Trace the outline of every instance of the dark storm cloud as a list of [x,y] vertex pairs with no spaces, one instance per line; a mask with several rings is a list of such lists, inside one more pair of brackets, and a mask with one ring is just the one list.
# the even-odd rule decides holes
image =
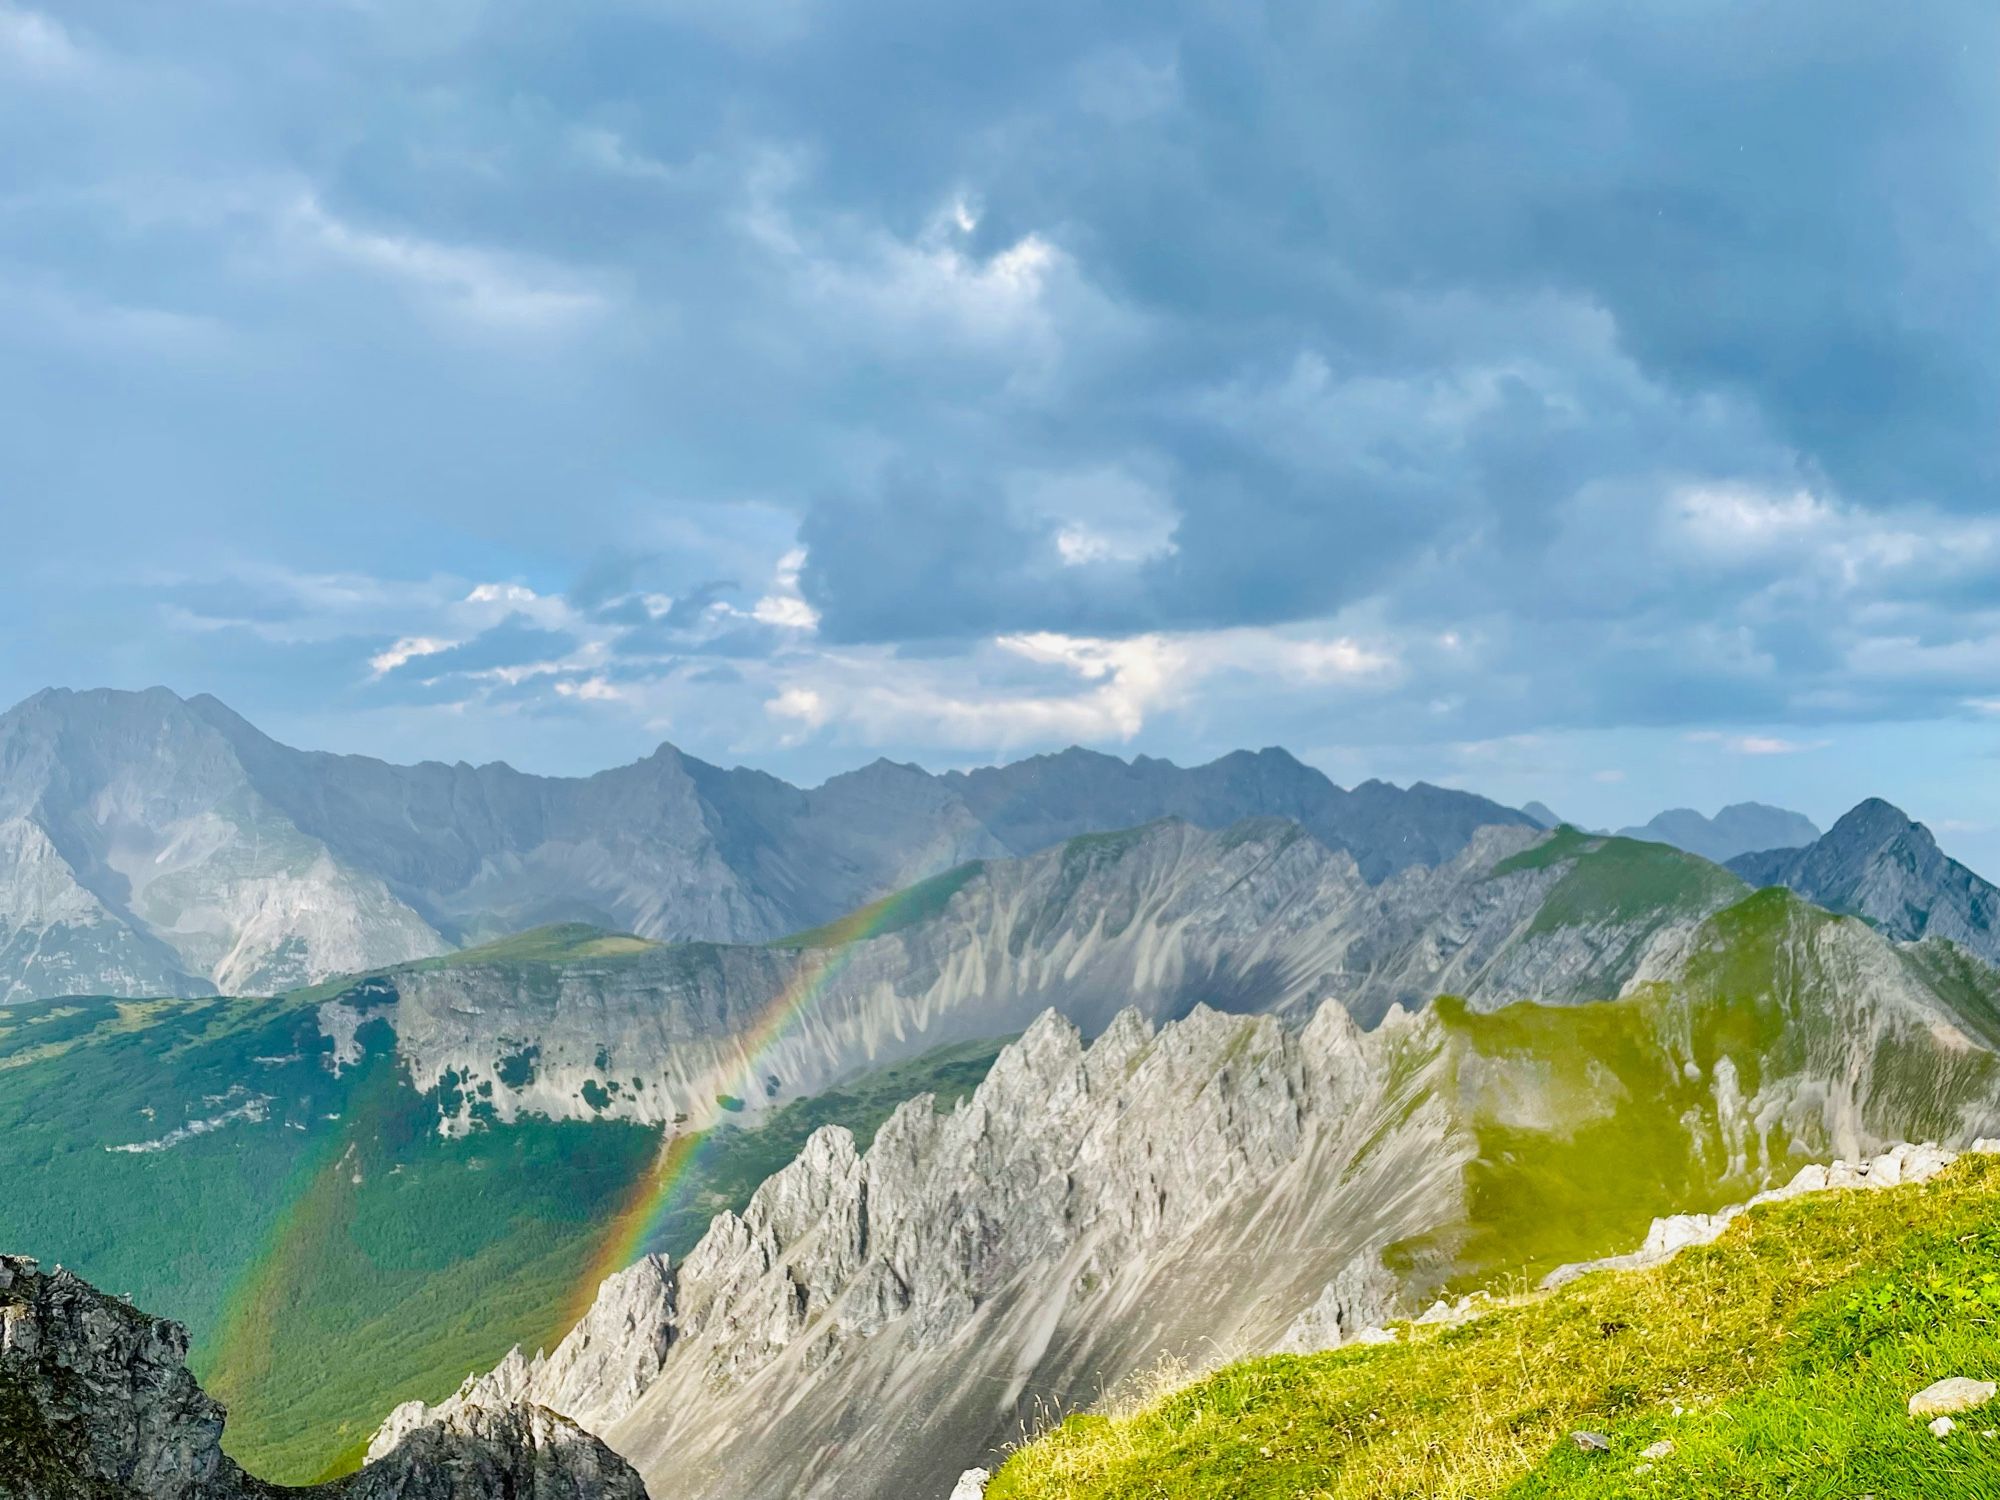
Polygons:
[[[1978,526],[2000,503],[2000,212],[1990,161],[2000,130],[2000,9],[1950,0],[1911,14],[1852,0],[1768,4],[1025,4],[959,8],[902,0],[529,7],[498,1],[174,11],[81,0],[49,11],[39,51],[0,51],[0,129],[25,145],[0,164],[0,434],[21,576],[0,605],[10,635],[74,617],[15,688],[133,673],[239,624],[314,642],[315,603],[226,582],[236,558],[374,578],[520,579],[562,594],[574,632],[512,622],[393,670],[374,692],[550,659],[589,637],[632,670],[742,688],[730,734],[755,744],[774,665],[809,641],[938,662],[993,634],[1181,632],[1355,621],[1411,666],[1401,696],[1343,716],[1343,732],[1458,737],[1551,725],[1953,713],[1966,696],[2000,697],[1978,648],[2000,634],[2000,571]],[[164,590],[204,634],[148,645],[130,579],[156,571],[225,584]],[[366,670],[313,647],[298,669],[343,690]],[[467,636],[398,615],[379,635]],[[796,597],[769,582],[796,540]],[[517,694],[587,686],[544,673]]]

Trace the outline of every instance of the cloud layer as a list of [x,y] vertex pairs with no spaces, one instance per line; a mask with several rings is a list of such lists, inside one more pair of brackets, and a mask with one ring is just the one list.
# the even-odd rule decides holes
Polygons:
[[[1946,722],[1989,733],[2000,687],[2000,231],[1990,145],[2000,134],[2000,11],[1946,0],[1921,25],[1866,3],[1430,6],[1041,3],[972,10],[896,0],[615,0],[557,11],[488,0],[224,7],[176,16],[85,0],[56,12],[0,0],[0,172],[0,472],[9,518],[6,686],[162,679],[219,692],[281,727],[338,711],[405,753],[542,752],[574,766],[669,735],[698,751],[826,770],[874,750],[953,761],[1080,740],[1204,750],[1277,739],[1389,774],[1506,774],[1523,746],[1646,733],[1691,755],[1794,765],[1839,758],[1877,727]],[[1575,760],[1578,786],[1613,787],[1620,768]]]

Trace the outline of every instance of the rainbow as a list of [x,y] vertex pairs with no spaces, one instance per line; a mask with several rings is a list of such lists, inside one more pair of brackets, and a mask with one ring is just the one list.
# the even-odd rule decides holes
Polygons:
[[[858,946],[892,926],[927,885],[922,883],[889,896],[811,934],[788,981],[738,1036],[734,1062],[719,1066],[711,1076],[712,1093],[755,1097],[762,1059],[800,1017],[809,1010],[849,963]],[[672,1126],[650,1168],[635,1182],[613,1216],[577,1282],[565,1316],[572,1325],[587,1312],[604,1280],[635,1262],[676,1202],[713,1131],[674,1132]]]

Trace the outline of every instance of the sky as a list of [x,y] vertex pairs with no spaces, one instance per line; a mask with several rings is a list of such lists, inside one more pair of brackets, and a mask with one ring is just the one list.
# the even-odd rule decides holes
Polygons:
[[1185,760],[1280,743],[1340,781],[1431,779],[1612,827],[1669,806],[1762,798],[1828,821],[1868,793],[1896,799],[1971,862],[2000,870],[2000,10],[1985,0],[1517,4],[830,0],[72,0],[0,4],[0,700],[53,684],[211,691],[277,737],[306,746],[580,773],[639,756],[659,742],[809,782],[880,755],[944,768],[1080,744]]

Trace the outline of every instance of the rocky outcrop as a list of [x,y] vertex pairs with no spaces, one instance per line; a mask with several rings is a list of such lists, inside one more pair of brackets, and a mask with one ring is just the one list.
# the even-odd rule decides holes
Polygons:
[[396,1450],[352,1477],[307,1490],[279,1489],[247,1475],[221,1451],[224,1411],[202,1391],[185,1365],[187,1335],[179,1325],[146,1315],[62,1270],[44,1274],[32,1260],[0,1256],[0,1500],[272,1500],[279,1495],[334,1500],[646,1500],[645,1488],[627,1463],[568,1418],[531,1405],[465,1405],[404,1435]]

